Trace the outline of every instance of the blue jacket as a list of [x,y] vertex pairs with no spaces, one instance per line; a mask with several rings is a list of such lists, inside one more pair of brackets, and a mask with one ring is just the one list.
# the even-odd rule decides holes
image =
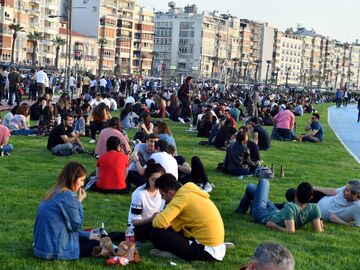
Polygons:
[[81,231],[83,220],[83,208],[77,197],[77,193],[70,191],[58,191],[54,194],[53,198],[47,201],[42,201],[38,208],[34,229],[34,255],[44,259],[52,259],[67,260],[78,259],[80,254],[79,241],[79,237],[89,237],[89,233]]

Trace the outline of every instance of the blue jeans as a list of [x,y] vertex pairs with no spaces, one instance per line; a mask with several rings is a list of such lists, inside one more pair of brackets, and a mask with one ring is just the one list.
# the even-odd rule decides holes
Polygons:
[[272,202],[268,199],[269,189],[269,181],[265,179],[260,179],[258,185],[253,184],[249,184],[246,189],[243,197],[237,210],[237,212],[242,213],[246,213],[252,202],[252,207],[251,214],[255,221],[261,223],[263,219],[273,214],[274,211],[278,210]]
[[68,156],[75,152],[81,148],[78,144],[74,143],[65,143],[63,144],[59,144],[53,147],[51,150],[53,154],[61,156]]
[[29,135],[36,134],[37,132],[36,130],[30,129],[18,129],[20,130],[15,130],[11,131],[11,135],[26,135],[24,136]]
[[278,210],[274,204],[268,199],[269,191],[269,181],[265,179],[260,179],[257,187],[255,193],[254,191],[254,196],[251,214],[255,221],[261,223],[264,219],[268,217],[274,213],[274,211]]
[[2,146],[2,150],[4,153],[4,154],[12,152],[13,148],[13,145],[11,144],[7,144]]

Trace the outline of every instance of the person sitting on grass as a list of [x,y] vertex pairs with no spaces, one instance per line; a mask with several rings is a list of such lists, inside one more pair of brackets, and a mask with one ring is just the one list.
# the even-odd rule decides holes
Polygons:
[[251,160],[250,152],[247,147],[248,137],[248,133],[239,131],[236,136],[236,141],[232,142],[227,148],[223,166],[224,173],[236,176],[242,176],[251,174],[254,170],[256,168],[257,164]]
[[202,162],[198,156],[193,156],[191,159],[191,167],[188,163],[183,156],[179,155],[175,156],[175,149],[173,145],[169,145],[167,150],[170,155],[174,157],[178,165],[178,171],[179,179],[178,179],[180,183],[184,184],[188,182],[192,182],[200,187],[206,192],[211,192],[214,186],[214,185],[209,182],[204,166]]
[[110,119],[108,123],[108,127],[101,130],[98,140],[96,145],[95,154],[96,157],[100,157],[102,154],[106,153],[106,143],[108,139],[112,136],[115,136],[119,138],[121,142],[121,146],[122,152],[126,154],[130,154],[131,150],[127,138],[127,136],[123,134],[121,129],[120,122],[118,117],[114,117]]
[[158,188],[161,195],[167,204],[164,210],[153,219],[152,224],[154,228],[151,233],[151,240],[157,250],[152,252],[153,255],[165,255],[160,251],[166,251],[171,253],[186,260],[223,261],[226,251],[226,247],[224,243],[224,226],[222,218],[216,206],[209,198],[209,194],[203,191],[196,185],[190,182],[182,186],[172,174],[164,174],[156,180],[155,187]]
[[233,127],[233,123],[230,118],[227,118],[224,122],[223,126],[219,129],[216,135],[214,143],[215,146],[220,149],[225,150],[233,134],[235,134],[237,130]]
[[[314,194],[310,202],[312,203],[316,203],[320,209],[321,213],[322,219],[338,224],[349,226],[360,226],[360,180],[354,179],[349,181],[348,181],[346,185],[337,189],[331,188],[314,187]],[[292,188],[286,192],[286,197],[289,202],[295,201],[296,189]],[[282,207],[281,203],[278,207]]]
[[90,186],[85,187],[95,192],[106,193],[124,194],[129,192],[130,185],[126,185],[126,179],[129,165],[128,160],[128,156],[122,151],[121,146],[121,142],[119,138],[115,136],[110,136],[106,142],[107,152],[100,156],[101,157],[97,160],[96,169],[96,173],[97,181]]
[[62,116],[62,123],[53,128],[50,133],[48,139],[47,148],[54,154],[60,156],[66,156],[70,155],[74,153],[85,153],[87,152],[84,148],[82,144],[79,139],[79,136],[83,134],[73,132],[73,125],[74,119],[71,113],[66,112]]
[[305,131],[307,131],[311,130],[311,133],[307,134],[302,134],[300,137],[300,141],[305,142],[322,142],[323,140],[324,134],[323,127],[319,120],[320,118],[319,114],[315,113],[313,113],[311,119],[308,123],[309,124],[305,127]]
[[[163,200],[159,191],[155,186],[155,182],[161,175],[165,174],[164,168],[159,164],[152,163],[145,169],[146,183],[143,185],[138,187],[132,194],[130,207],[128,215],[128,224],[131,224],[133,227],[136,241],[142,241],[150,239],[150,233],[153,229],[152,225],[152,221],[155,216],[161,211],[162,211],[165,205],[165,201]],[[124,232],[110,232],[109,235],[112,241],[120,242],[125,240],[125,236]]]
[[27,122],[27,116],[28,118],[30,112],[30,108],[28,104],[26,103],[22,103],[18,109],[15,115],[11,118],[9,126],[9,128],[11,135],[32,135],[37,133],[37,129],[28,127]]
[[[178,178],[178,167],[176,159],[171,155],[168,152],[168,146],[169,146],[167,142],[163,140],[160,140],[156,142],[155,141],[154,152],[148,161],[151,161],[159,164],[163,167],[166,172],[166,173],[170,173],[174,175],[177,180]],[[143,166],[138,162],[137,161],[136,166],[139,174],[143,176],[146,166],[147,165]]]
[[129,170],[126,182],[131,183],[138,187],[144,184],[146,180],[142,173],[140,174],[138,170],[138,166],[141,170],[146,163],[150,158],[155,151],[155,144],[159,139],[157,134],[152,133],[148,135],[147,134],[146,143],[142,143],[136,144],[132,153],[131,158],[132,162],[130,163]]
[[176,144],[175,140],[167,123],[165,122],[158,122],[156,126],[155,128],[154,126],[154,133],[158,134],[159,138],[159,140],[163,140],[167,142],[169,145],[173,145],[175,148],[175,154],[177,151]]
[[99,245],[100,235],[89,233],[81,230],[84,217],[82,202],[86,197],[86,193],[82,188],[87,172],[83,165],[78,162],[72,161],[65,165],[53,187],[46,193],[38,208],[34,228],[34,236],[33,251],[35,256],[47,260],[74,260],[83,257],[90,256],[94,247]]
[[6,126],[2,125],[2,118],[0,115],[0,155],[2,152],[5,156],[6,155],[10,156],[10,151],[11,153],[13,149],[13,145],[11,144],[9,144],[9,139],[11,135],[9,130]]
[[295,202],[290,202],[285,204],[283,209],[279,210],[268,198],[270,185],[269,180],[265,179],[260,179],[258,185],[250,184],[247,187],[236,212],[245,214],[252,204],[251,215],[254,219],[255,222],[263,224],[272,229],[284,232],[295,233],[295,231],[303,226],[307,223],[311,222],[315,232],[323,232],[323,226],[320,219],[321,215],[319,207],[315,204],[309,202],[313,195],[313,188],[310,183],[304,182],[298,185],[295,197]]
[[240,268],[240,270],[261,270],[259,269],[266,270],[295,270],[295,261],[292,254],[288,249],[284,247],[279,244],[269,243],[264,243],[257,247],[251,259],[250,263],[246,266]]
[[259,150],[263,150],[265,151],[269,149],[270,149],[270,137],[265,129],[260,125],[258,117],[254,117],[250,119],[249,124],[251,127],[251,132],[253,140],[258,146]]

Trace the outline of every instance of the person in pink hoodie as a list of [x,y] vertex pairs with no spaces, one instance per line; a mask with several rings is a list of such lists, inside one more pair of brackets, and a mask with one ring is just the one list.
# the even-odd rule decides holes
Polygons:
[[292,134],[294,128],[295,122],[295,117],[289,106],[286,106],[286,108],[275,115],[273,119],[274,121],[275,127],[277,128],[278,138],[281,140],[291,140],[295,137]]

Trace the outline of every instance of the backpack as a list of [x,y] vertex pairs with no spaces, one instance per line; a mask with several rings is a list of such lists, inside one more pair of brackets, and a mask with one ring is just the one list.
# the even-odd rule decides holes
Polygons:
[[254,173],[255,177],[259,178],[260,179],[269,179],[273,178],[274,175],[270,168],[266,167],[267,166],[264,166],[256,168]]

